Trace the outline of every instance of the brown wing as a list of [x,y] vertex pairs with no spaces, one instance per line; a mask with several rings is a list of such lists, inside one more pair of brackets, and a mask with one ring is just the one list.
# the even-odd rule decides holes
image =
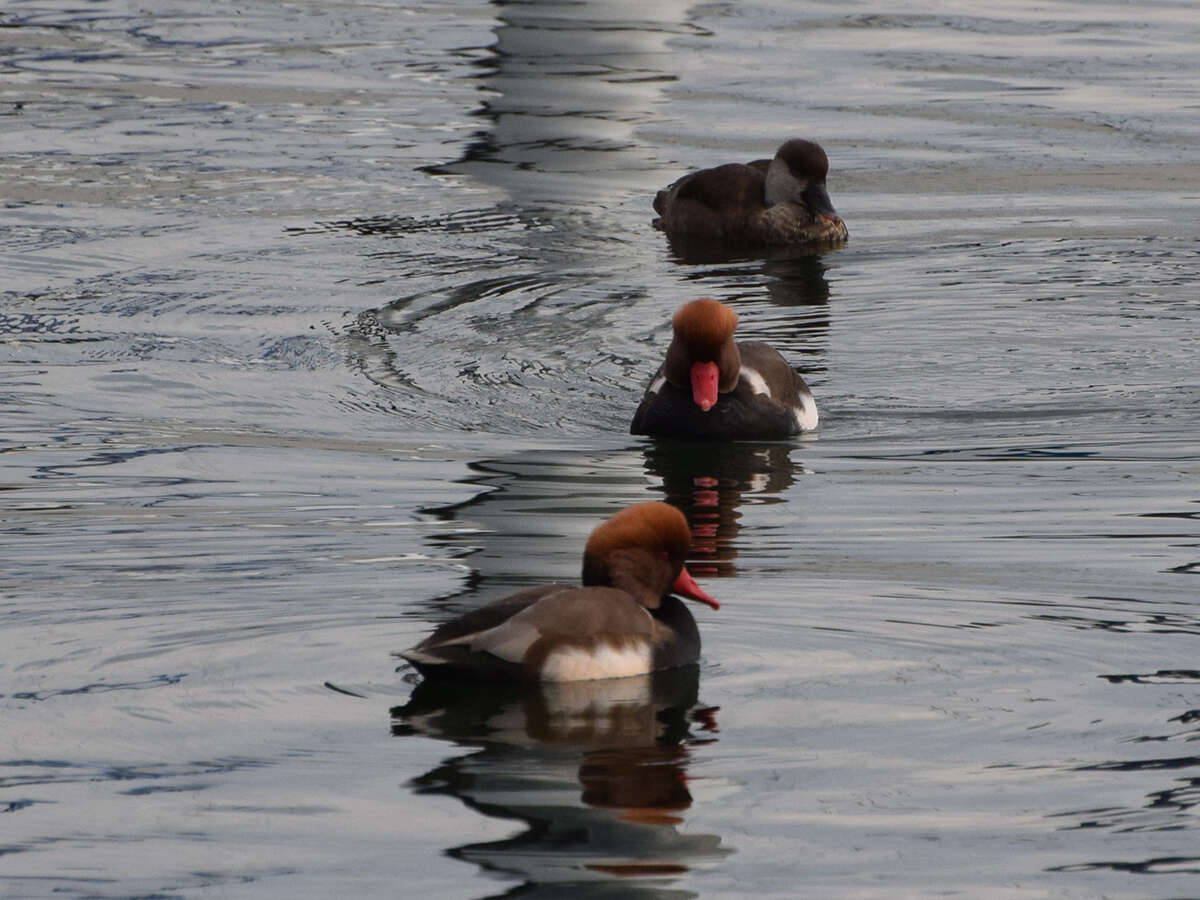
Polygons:
[[765,381],[771,397],[778,402],[790,407],[800,404],[799,392],[808,390],[803,379],[777,350],[768,344],[761,342],[751,341],[738,343],[743,365],[756,371]]
[[472,652],[469,643],[461,643],[463,638],[495,628],[543,598],[572,588],[559,584],[551,584],[527,589],[507,596],[467,613],[442,625],[430,636],[415,646],[399,654],[425,675],[458,678],[482,678],[498,677],[509,680],[522,677],[520,667],[512,663]]
[[764,206],[765,173],[755,165],[733,163],[698,171],[679,180],[656,196],[654,206],[662,218],[661,226],[665,231],[719,237],[726,233],[743,227],[748,217],[762,210]]
[[649,614],[629,594],[610,588],[567,588],[556,585],[531,589],[502,599],[444,625],[427,639],[401,655],[425,674],[471,677],[535,678],[534,664],[541,660],[526,659],[531,648],[544,646],[549,638],[565,640],[576,646],[583,646],[611,635],[652,635],[656,626]]

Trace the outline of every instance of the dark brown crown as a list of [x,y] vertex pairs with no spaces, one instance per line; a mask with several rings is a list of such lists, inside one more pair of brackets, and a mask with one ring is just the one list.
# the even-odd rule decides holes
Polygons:
[[827,175],[829,165],[826,153],[817,143],[803,139],[790,139],[783,144],[777,152],[776,156],[784,161],[795,176],[802,180],[809,179],[824,181]]

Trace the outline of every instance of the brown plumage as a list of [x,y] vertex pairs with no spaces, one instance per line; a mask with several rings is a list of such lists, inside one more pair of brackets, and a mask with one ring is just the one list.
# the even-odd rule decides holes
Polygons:
[[664,503],[652,502],[628,507],[594,529],[585,546],[581,587],[549,585],[518,592],[446,623],[420,644],[400,654],[428,677],[499,678],[514,680],[580,680],[641,674],[694,662],[699,655],[699,636],[694,619],[672,592],[717,607],[717,603],[699,588],[683,566],[691,535],[682,512]]
[[659,214],[654,226],[674,236],[684,236],[704,240],[738,244],[783,245],[813,242],[835,243],[847,239],[847,228],[834,209],[826,189],[828,159],[823,149],[813,141],[792,138],[780,146],[773,160],[759,159],[746,164],[731,163],[697,171],[681,178],[657,193],[653,206]]

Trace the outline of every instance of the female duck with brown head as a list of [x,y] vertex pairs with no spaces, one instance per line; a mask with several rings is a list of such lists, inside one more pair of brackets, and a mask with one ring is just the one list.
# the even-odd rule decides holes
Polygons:
[[631,423],[631,433],[663,437],[729,439],[776,439],[815,429],[818,423],[817,406],[805,381],[772,346],[762,342],[734,342],[733,335],[739,318],[732,308],[715,300],[703,298],[682,305],[673,318],[674,335],[664,361],[651,380]]
[[697,585],[683,564],[692,538],[685,518],[679,510],[659,501],[627,507],[596,528],[585,544],[581,587],[547,585],[516,592],[440,626],[429,638],[401,654],[427,677],[533,681],[571,681],[639,675],[693,663],[699,657],[700,639],[696,622],[675,593],[718,609],[718,603]]
[[653,208],[660,214],[654,225],[669,234],[730,243],[773,245],[786,245],[813,242],[835,243],[847,239],[847,228],[834,209],[826,189],[828,157],[817,143],[799,138],[786,141],[771,160],[761,159],[745,164],[731,163],[691,173],[657,193]]

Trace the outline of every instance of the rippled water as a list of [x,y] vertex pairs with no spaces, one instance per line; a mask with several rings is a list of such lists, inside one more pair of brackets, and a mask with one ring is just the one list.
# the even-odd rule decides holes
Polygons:
[[[941,3],[914,14],[864,3],[493,3],[74,3],[31,0],[0,9],[0,373],[4,575],[0,606],[0,891],[19,897],[236,896],[636,897],[1194,896],[1200,868],[1195,807],[1199,798],[1200,357],[1197,19],[1190,3]],[[652,679],[451,697],[424,687],[392,655],[453,614],[534,582],[575,578],[585,534],[615,508],[653,497],[679,504],[694,525],[692,568],[723,609],[703,613],[701,666]],[[798,442],[700,447],[628,438],[631,411],[665,347],[671,311],[699,294],[735,304],[742,336],[770,339],[802,369],[822,407],[821,431]],[[736,258],[672,247],[650,227],[652,192],[692,167],[766,155],[793,133],[820,139],[831,157],[830,192],[852,235],[836,252]]]

